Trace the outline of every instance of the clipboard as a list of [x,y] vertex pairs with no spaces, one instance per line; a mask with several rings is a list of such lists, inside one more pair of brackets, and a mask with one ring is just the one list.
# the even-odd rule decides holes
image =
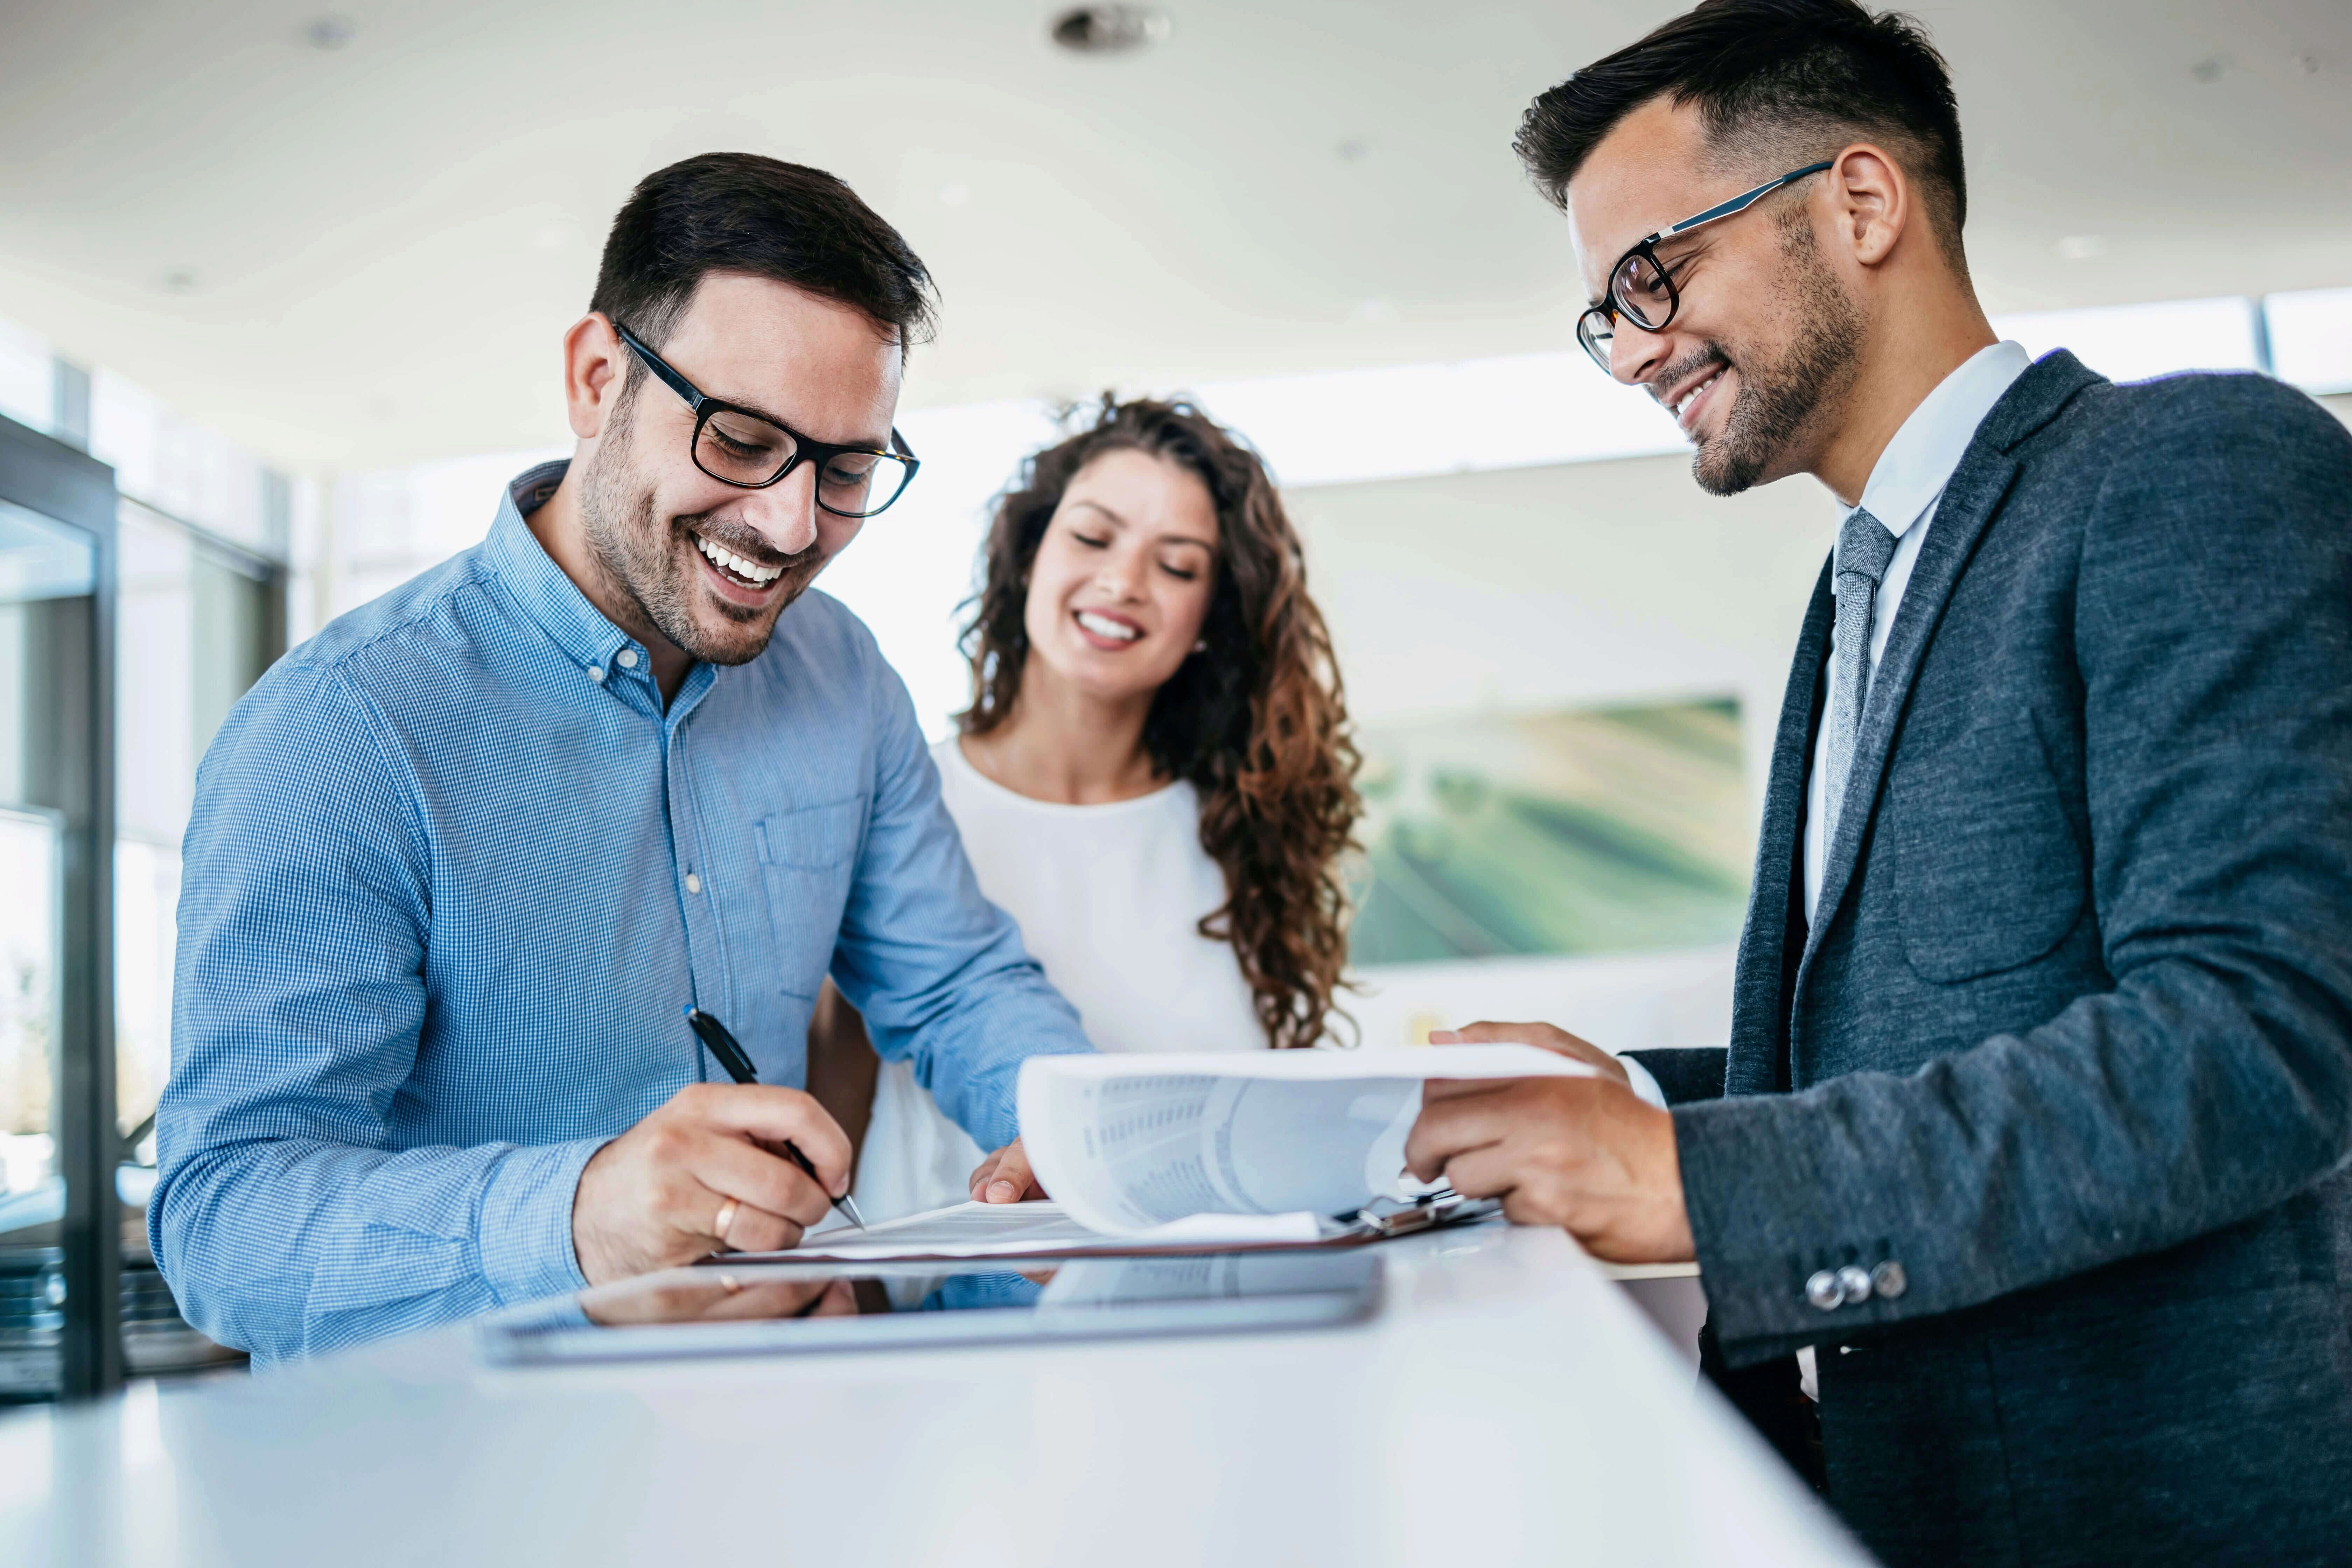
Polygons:
[[[1070,1222],[1034,1240],[979,1243],[952,1248],[916,1246],[895,1249],[882,1240],[862,1241],[850,1230],[817,1232],[793,1249],[758,1253],[721,1252],[698,1261],[697,1267],[799,1265],[834,1268],[866,1264],[935,1263],[961,1265],[1093,1257],[1174,1257],[1259,1252],[1329,1250],[1360,1247],[1434,1228],[1473,1225],[1500,1216],[1499,1199],[1468,1199],[1446,1187],[1407,1201],[1386,1199],[1318,1221],[1317,1236],[1270,1239],[1161,1240],[1087,1233]],[[1043,1207],[1038,1205],[987,1205],[1011,1211]],[[889,1226],[878,1224],[875,1230],[886,1237]]]

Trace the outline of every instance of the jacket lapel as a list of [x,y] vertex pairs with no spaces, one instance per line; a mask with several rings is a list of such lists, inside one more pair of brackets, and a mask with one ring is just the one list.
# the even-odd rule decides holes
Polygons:
[[1804,815],[1806,777],[1813,740],[1813,709],[1835,615],[1831,567],[1825,561],[1801,628],[1773,742],[1755,872],[1737,962],[1732,1030],[1727,1063],[1726,1095],[1769,1092],[1775,1086],[1786,1018],[1790,908]]
[[1810,927],[1795,991],[1800,995],[1823,934],[1832,924],[1849,889],[1884,784],[1892,748],[1916,671],[1969,559],[2019,472],[2013,447],[2051,418],[2078,390],[2099,379],[2063,350],[2039,362],[2012,385],[1987,417],[1937,502],[1868,696],[1835,837],[1826,847],[1822,891]]

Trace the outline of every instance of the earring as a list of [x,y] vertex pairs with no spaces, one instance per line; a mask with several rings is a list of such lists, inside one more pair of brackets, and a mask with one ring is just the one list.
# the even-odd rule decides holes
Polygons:
[[1196,654],[1207,651],[1207,644],[1204,638],[1196,641],[1192,650]]

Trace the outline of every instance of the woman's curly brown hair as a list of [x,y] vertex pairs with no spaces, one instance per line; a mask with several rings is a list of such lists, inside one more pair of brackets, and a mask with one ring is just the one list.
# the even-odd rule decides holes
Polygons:
[[1271,479],[1255,453],[1187,402],[1118,401],[1106,393],[1091,427],[1027,458],[1016,483],[998,499],[983,556],[985,575],[960,643],[972,666],[975,698],[960,720],[964,733],[987,734],[1010,716],[1028,653],[1024,620],[1030,567],[1067,484],[1092,459],[1112,450],[1137,449],[1179,463],[1206,484],[1220,524],[1214,588],[1201,636],[1207,648],[1189,658],[1156,694],[1141,739],[1160,773],[1192,783],[1201,797],[1200,843],[1223,872],[1228,901],[1200,922],[1202,935],[1232,942],[1271,1047],[1311,1047],[1326,1033],[1345,962],[1348,906],[1339,864],[1362,808],[1353,783],[1360,760],[1349,736],[1341,679],[1323,618],[1306,591],[1303,550]]

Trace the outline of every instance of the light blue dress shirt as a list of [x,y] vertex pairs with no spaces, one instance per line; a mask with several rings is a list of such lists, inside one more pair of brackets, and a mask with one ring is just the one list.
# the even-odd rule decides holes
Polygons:
[[[170,1079],[157,1115],[161,1173],[148,1215],[153,1251],[186,1316],[204,1331],[269,1363],[582,1287],[570,1229],[575,1182],[592,1153],[691,1082],[719,1077],[681,1016],[689,1002],[725,1020],[769,1083],[804,1084],[806,1027],[827,972],[863,1013],[880,1054],[905,1061],[983,1148],[1013,1139],[1016,1070],[1027,1055],[1088,1050],[1076,1014],[1025,953],[1015,924],[978,892],[906,692],[860,621],[815,590],[787,610],[767,651],[740,668],[696,665],[665,712],[646,650],[593,607],[524,524],[564,472],[558,462],[518,479],[483,543],[334,623],[278,663],[230,714],[202,764],[184,850]],[[860,547],[889,548],[886,521]]]

